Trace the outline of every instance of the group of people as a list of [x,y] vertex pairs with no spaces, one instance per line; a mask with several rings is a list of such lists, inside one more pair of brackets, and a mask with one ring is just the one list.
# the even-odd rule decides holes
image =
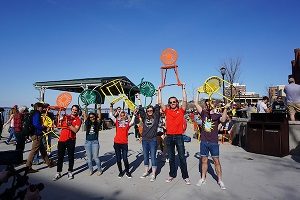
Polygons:
[[[186,127],[185,115],[187,107],[187,97],[184,83],[182,86],[182,101],[181,106],[177,97],[170,97],[166,106],[162,101],[162,87],[158,88],[157,101],[155,106],[150,105],[145,108],[141,106],[140,95],[137,96],[139,107],[135,110],[131,120],[125,111],[121,111],[117,115],[113,113],[113,105],[110,106],[110,111],[109,115],[116,125],[116,134],[114,138],[114,146],[119,172],[119,179],[125,175],[129,178],[131,178],[127,156],[128,152],[128,132],[130,127],[133,126],[137,116],[141,119],[142,125],[141,140],[143,149],[144,163],[144,172],[139,178],[151,177],[150,180],[152,182],[156,180],[157,162],[157,149],[160,145],[159,137],[162,137],[165,142],[170,167],[169,176],[166,180],[167,183],[172,182],[177,175],[177,170],[175,162],[175,155],[177,149],[179,160],[179,164],[184,182],[188,185],[191,185],[187,168],[187,164],[185,155],[184,134]],[[222,113],[217,112],[216,108],[211,101],[207,101],[206,106],[203,107],[198,104],[198,95],[195,101],[195,105],[203,121],[203,129],[201,133],[201,144],[200,148],[202,171],[201,177],[197,184],[199,186],[206,183],[206,176],[208,165],[208,156],[211,155],[215,164],[218,179],[218,183],[221,189],[226,189],[222,179],[222,172],[219,157],[218,132],[217,128],[220,123],[225,121],[227,117],[227,106]],[[161,123],[161,116],[162,112],[165,116],[165,131],[162,131]],[[124,163],[125,171],[123,171],[122,164],[122,159]]]
[[[139,94],[137,95],[138,107],[133,113],[131,117],[123,110],[119,106],[114,113],[113,105],[111,103],[109,117],[114,123],[116,128],[116,132],[113,143],[117,165],[119,172],[118,177],[121,178],[125,175],[130,179],[132,176],[129,169],[128,152],[128,135],[130,127],[134,125],[138,125],[136,129],[136,137],[141,140],[143,150],[144,162],[144,171],[140,178],[145,178],[150,175],[150,182],[156,181],[157,169],[157,153],[158,149],[162,149],[169,162],[169,177],[167,177],[166,182],[172,182],[177,175],[177,169],[175,163],[175,153],[177,149],[179,160],[179,164],[184,182],[188,185],[191,185],[187,168],[187,164],[185,155],[184,134],[186,127],[186,122],[185,115],[187,107],[187,97],[185,88],[185,84],[182,84],[182,99],[181,106],[177,97],[169,97],[167,104],[163,103],[162,98],[162,91],[163,87],[158,87],[157,100],[156,105],[152,106],[142,107]],[[0,133],[2,133],[3,126],[10,124],[9,131],[10,135],[6,141],[7,145],[14,136],[16,140],[16,150],[24,151],[25,143],[26,139],[30,136],[32,142],[32,146],[28,157],[26,163],[28,173],[34,173],[38,171],[32,168],[34,157],[40,152],[42,158],[49,167],[57,166],[57,172],[52,180],[56,181],[62,177],[62,170],[64,157],[67,149],[68,161],[68,179],[74,179],[73,171],[76,140],[76,134],[80,129],[82,122],[82,118],[85,126],[85,149],[87,158],[88,174],[91,175],[94,173],[93,166],[93,159],[97,167],[97,175],[101,175],[103,171],[99,157],[99,151],[100,147],[99,138],[99,133],[101,129],[101,108],[98,113],[92,112],[90,113],[82,112],[83,117],[79,116],[80,110],[78,105],[71,106],[71,114],[61,116],[60,123],[60,131],[57,148],[57,162],[49,158],[43,140],[43,136],[45,128],[41,117],[45,108],[45,104],[37,102],[34,106],[34,110],[30,112],[25,106],[18,107],[14,106],[11,111],[9,119],[4,123],[3,112],[5,110],[0,110],[1,113],[0,118],[1,122]],[[208,156],[212,157],[218,179],[218,183],[221,189],[226,189],[222,178],[222,170],[219,157],[218,132],[219,134],[220,125],[226,121],[230,121],[227,108],[231,105],[225,105],[221,111],[217,110],[214,101],[206,100],[204,105],[199,105],[199,93],[197,93],[194,103],[201,131],[200,142],[201,169],[202,173],[197,185],[200,186],[206,183],[206,177],[208,166]],[[287,106],[291,120],[295,120],[295,113],[300,111],[299,101],[297,99],[300,86],[296,84],[293,78],[289,78],[289,84],[284,88],[287,95]],[[263,97],[262,101],[258,102],[257,107],[257,113],[270,112],[267,103],[269,101],[268,97]],[[273,109],[282,106],[281,100],[277,99]],[[27,126],[25,124],[32,123],[33,129]]]
[[[131,117],[123,110],[114,111],[111,103],[109,116],[115,124],[116,132],[113,143],[117,165],[119,172],[118,177],[122,178],[125,174],[128,178],[132,177],[129,167],[128,154],[128,139],[129,129],[138,122],[141,127],[140,131],[144,160],[144,171],[140,178],[145,178],[149,176],[151,182],[156,181],[157,171],[157,149],[162,146],[165,153],[169,161],[169,175],[166,180],[167,183],[172,182],[177,176],[177,172],[175,155],[177,150],[182,177],[186,185],[191,184],[187,167],[184,139],[184,135],[186,127],[186,122],[185,115],[187,107],[187,97],[185,88],[185,84],[182,84],[182,99],[181,106],[178,99],[174,96],[169,98],[166,105],[162,100],[162,93],[163,87],[158,87],[157,100],[156,105],[152,106],[142,107],[139,94],[137,95],[138,107],[133,113]],[[99,155],[100,144],[99,139],[99,135],[101,123],[101,112],[92,112],[90,113],[82,112],[83,116],[79,116],[80,109],[78,105],[71,106],[71,114],[62,116],[60,120],[60,132],[58,140],[57,153],[57,161],[51,160],[47,154],[45,146],[42,140],[44,127],[41,118],[45,106],[41,103],[36,103],[30,116],[34,127],[31,134],[32,146],[26,162],[28,173],[34,173],[38,171],[32,168],[32,163],[35,155],[39,152],[46,164],[50,167],[57,166],[57,172],[52,180],[56,181],[62,177],[62,170],[65,153],[67,149],[68,163],[68,179],[74,179],[73,171],[76,140],[76,134],[80,129],[82,122],[82,118],[85,126],[85,148],[87,159],[88,175],[94,174],[93,163],[93,159],[95,161],[97,168],[96,174],[100,176],[103,172]],[[218,179],[218,183],[221,189],[226,189],[222,178],[222,170],[219,157],[218,132],[218,128],[219,124],[227,120],[227,111],[228,105],[225,106],[221,113],[216,108],[213,101],[207,100],[204,105],[199,105],[199,93],[194,102],[197,111],[201,119],[202,124],[200,149],[202,173],[197,185],[200,186],[206,183],[206,177],[208,166],[208,156],[212,157]],[[23,110],[19,108],[23,120],[25,115]],[[23,142],[20,142],[21,146],[17,149],[24,150]],[[17,139],[17,143],[25,140],[23,139]],[[17,119],[13,116],[11,120]]]
[[277,95],[276,99],[270,105],[270,100],[268,96],[263,96],[262,100],[258,101],[255,112],[260,113],[271,113],[269,112],[276,113],[285,113],[287,110],[289,120],[293,121],[297,120],[295,115],[300,112],[300,85],[295,83],[295,79],[291,76],[290,75],[288,79],[288,83],[289,84],[284,87],[283,92],[286,94],[285,99],[281,95]]

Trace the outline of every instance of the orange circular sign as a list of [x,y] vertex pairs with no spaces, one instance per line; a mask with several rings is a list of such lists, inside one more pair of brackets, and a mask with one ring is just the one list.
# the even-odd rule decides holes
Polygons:
[[64,92],[62,93],[57,97],[56,102],[57,106],[65,108],[71,103],[72,99],[72,97],[70,93],[68,92]]
[[177,52],[175,52],[177,51],[171,48],[168,48],[164,50],[163,51],[160,57],[161,60],[164,65],[174,65],[176,63],[178,56]]

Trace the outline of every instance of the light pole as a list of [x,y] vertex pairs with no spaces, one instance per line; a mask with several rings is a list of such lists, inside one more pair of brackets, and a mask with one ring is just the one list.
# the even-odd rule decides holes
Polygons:
[[220,69],[221,75],[222,75],[223,83],[223,100],[225,104],[225,99],[226,101],[225,96],[225,88],[224,77],[226,73],[226,68],[222,66]]

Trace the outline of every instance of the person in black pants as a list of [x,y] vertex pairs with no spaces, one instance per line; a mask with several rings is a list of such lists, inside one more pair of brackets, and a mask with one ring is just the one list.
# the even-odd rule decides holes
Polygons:
[[117,118],[113,115],[113,106],[111,103],[109,117],[111,118],[116,125],[116,134],[114,140],[114,146],[119,172],[118,178],[122,178],[124,174],[122,168],[122,164],[121,160],[123,159],[123,160],[125,167],[126,177],[131,178],[132,177],[130,172],[129,171],[128,152],[128,132],[131,126],[134,125],[136,110],[135,112],[130,122],[129,122],[127,114],[123,111],[120,112]]
[[67,148],[69,165],[68,172],[68,179],[70,180],[74,178],[73,173],[74,160],[75,146],[76,138],[76,134],[79,130],[81,125],[81,120],[78,114],[79,112],[79,106],[77,105],[73,105],[71,109],[71,115],[66,115],[62,120],[61,124],[62,128],[58,143],[58,152],[57,169],[57,173],[53,179],[54,181],[59,179],[63,175],[61,175],[65,151]]

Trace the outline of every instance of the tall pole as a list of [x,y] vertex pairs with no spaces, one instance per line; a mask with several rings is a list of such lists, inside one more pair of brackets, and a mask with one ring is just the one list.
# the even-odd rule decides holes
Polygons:
[[224,79],[226,72],[226,68],[222,66],[220,69],[221,75],[222,75],[223,83],[223,87],[222,85],[223,89],[223,102],[226,103],[225,92],[225,84]]
[[226,74],[222,74],[223,84],[222,88],[223,86],[223,101],[225,104],[226,99],[225,98],[225,89],[224,76]]

